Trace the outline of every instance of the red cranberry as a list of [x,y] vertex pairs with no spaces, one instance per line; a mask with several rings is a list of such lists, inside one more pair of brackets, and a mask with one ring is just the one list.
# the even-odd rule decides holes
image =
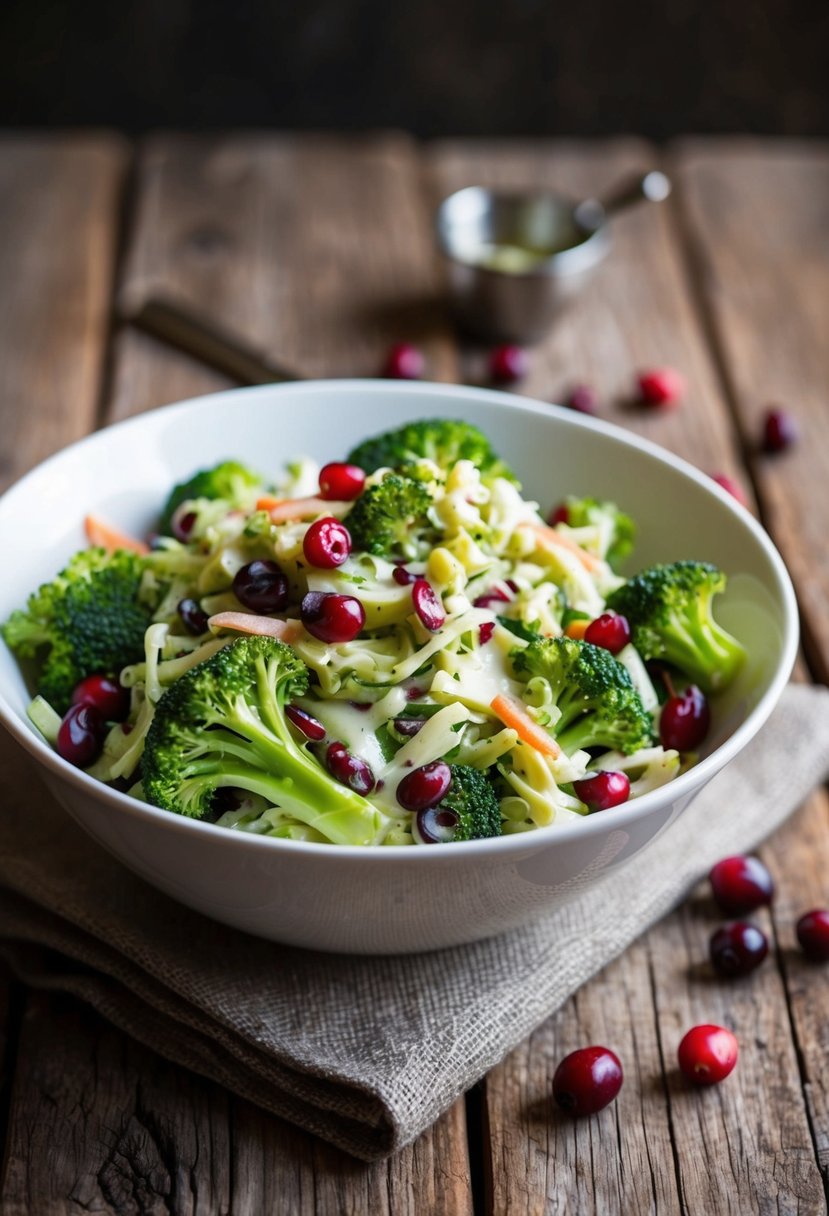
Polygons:
[[302,622],[307,631],[313,636],[326,643],[343,643],[351,641],[359,634],[365,623],[365,611],[360,601],[355,597],[336,593],[308,592],[302,600],[300,612]]
[[794,418],[785,410],[778,408],[772,408],[766,412],[763,420],[762,437],[762,448],[769,453],[779,453],[791,446],[798,439],[798,431]]
[[478,633],[479,637],[479,645],[483,646],[490,642],[494,633],[495,627],[495,622],[484,622],[479,627]]
[[237,571],[232,584],[234,593],[243,605],[255,612],[264,613],[280,612],[288,605],[289,589],[288,580],[278,565],[270,560],[255,559]]
[[184,598],[179,603],[177,609],[180,618],[187,631],[194,636],[198,636],[207,631],[209,627],[207,615],[196,600],[191,598]]
[[401,718],[393,719],[393,724],[395,729],[398,733],[407,737],[412,737],[420,731],[425,723],[426,718]]
[[711,937],[709,945],[709,953],[711,964],[719,974],[729,977],[740,977],[748,974],[762,963],[768,952],[768,942],[766,936],[760,928],[748,922],[739,921],[718,929]]
[[689,685],[683,692],[669,697],[662,708],[659,725],[660,740],[664,748],[685,752],[692,750],[701,744],[708,732],[710,724],[710,711],[707,699],[700,689],[695,685]]
[[802,949],[809,959],[816,962],[829,962],[829,909],[813,909],[798,920],[796,928],[797,936]]
[[188,541],[197,519],[197,513],[192,511],[188,511],[183,513],[178,512],[174,513],[171,526],[174,537],[184,544]]
[[491,352],[489,358],[489,370],[491,379],[499,383],[514,383],[527,375],[530,364],[530,360],[528,352],[520,346],[508,344],[496,347]]
[[78,683],[72,692],[71,701],[73,705],[87,705],[97,710],[105,721],[123,721],[128,716],[130,707],[130,695],[129,690],[121,686],[118,681],[104,674],[93,674]]
[[451,842],[454,838],[458,822],[458,817],[456,813],[448,808],[432,807],[417,812],[415,820],[416,832],[424,844],[443,843]]
[[509,596],[502,590],[494,587],[492,590],[477,597],[473,601],[473,607],[490,609],[509,601]]
[[310,525],[303,539],[303,553],[309,564],[317,568],[328,569],[340,566],[350,555],[352,544],[350,534],[345,526],[333,517],[327,517],[318,520]]
[[547,521],[550,526],[554,527],[561,523],[569,523],[569,510],[566,504],[562,503],[552,510],[549,515]]
[[560,1108],[573,1115],[579,1116],[593,1114],[603,1109],[617,1097],[623,1082],[623,1069],[620,1061],[614,1052],[603,1046],[591,1046],[571,1052],[558,1064],[553,1079],[553,1095]]
[[607,649],[610,653],[616,655],[631,641],[631,630],[627,619],[622,615],[607,611],[589,623],[584,635],[584,640],[591,644]]
[[326,736],[325,727],[315,718],[299,706],[288,704],[285,708],[285,715],[291,723],[309,739],[315,742],[322,742]]
[[417,812],[436,806],[447,793],[452,783],[451,769],[444,761],[438,760],[410,772],[399,782],[396,795],[398,803],[407,811]]
[[677,405],[684,394],[686,389],[685,379],[677,370],[667,367],[646,370],[637,375],[638,398],[643,404],[666,408]]
[[352,501],[362,493],[365,484],[366,476],[363,470],[356,465],[340,462],[332,462],[322,468],[319,475],[320,497],[324,500]]
[[740,917],[760,907],[771,903],[774,893],[774,884],[768,869],[758,858],[751,856],[731,856],[720,861],[712,868],[708,876],[714,899],[725,915]]
[[397,584],[403,586],[414,584],[420,576],[414,574],[407,570],[404,566],[399,565],[394,568],[392,573],[392,577]]
[[581,384],[573,387],[568,396],[565,403],[568,409],[590,415],[595,414],[597,409],[597,397],[593,388],[585,384]]
[[712,1024],[701,1024],[689,1030],[683,1038],[678,1049],[678,1062],[683,1075],[692,1082],[699,1085],[710,1085],[723,1081],[736,1066],[738,1055],[738,1046],[736,1038],[729,1030]]
[[425,364],[422,352],[412,344],[401,342],[392,346],[388,352],[381,376],[386,378],[412,380],[420,379],[423,375]]
[[56,750],[61,757],[77,767],[84,768],[93,763],[102,752],[105,729],[105,721],[98,709],[88,704],[74,704],[68,710],[61,723],[57,737]]
[[624,772],[607,770],[573,782],[573,787],[577,797],[588,806],[591,811],[605,810],[621,804],[628,800],[630,792],[630,780]]
[[349,752],[342,742],[332,742],[326,752],[326,764],[330,773],[337,781],[365,797],[374,789],[375,782],[373,773],[365,761]]
[[712,479],[743,506],[748,506],[748,500],[745,492],[743,488],[736,480],[725,474],[716,473],[711,475]]
[[412,598],[414,609],[419,619],[426,629],[432,632],[439,630],[445,624],[446,616],[440,600],[430,584],[424,579],[418,578],[412,586]]

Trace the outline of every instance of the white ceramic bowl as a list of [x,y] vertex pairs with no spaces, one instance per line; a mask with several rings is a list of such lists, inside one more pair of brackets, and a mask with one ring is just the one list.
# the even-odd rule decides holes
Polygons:
[[696,792],[747,743],[770,713],[790,674],[797,643],[797,614],[792,586],[778,553],[754,519],[708,478],[675,457],[619,429],[567,411],[498,392],[445,385],[380,381],[334,381],[234,390],[157,410],[88,437],[40,465],[0,499],[5,574],[0,584],[0,619],[5,619],[39,583],[49,579],[84,541],[81,520],[91,508],[135,534],[150,531],[170,485],[222,457],[239,457],[268,473],[300,452],[324,461],[341,458],[355,441],[412,418],[461,417],[479,424],[523,479],[526,494],[547,508],[569,492],[611,498],[634,517],[640,527],[633,569],[661,560],[700,558],[715,562],[731,576],[717,615],[748,647],[750,658],[738,681],[716,705],[711,746],[698,765],[669,785],[625,806],[591,816],[576,824],[513,836],[430,848],[373,849],[293,842],[248,835],[166,813],[111,790],[63,761],[43,741],[25,717],[29,696],[14,658],[0,643],[0,719],[36,761],[49,788],[87,832],[132,870],[168,894],[215,919],[276,941],[336,952],[391,953],[443,947],[496,934],[568,899],[640,851],[679,814]]

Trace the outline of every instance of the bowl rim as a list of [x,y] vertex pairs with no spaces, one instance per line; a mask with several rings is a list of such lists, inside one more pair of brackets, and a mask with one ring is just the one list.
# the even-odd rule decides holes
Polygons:
[[68,452],[103,443],[111,432],[141,428],[149,419],[197,411],[204,403],[302,393],[396,394],[488,403],[508,410],[553,418],[566,427],[597,432],[627,448],[638,450],[705,490],[746,527],[770,564],[783,614],[781,658],[768,687],[736,731],[709,755],[673,781],[633,801],[571,823],[486,839],[454,843],[450,850],[306,842],[246,833],[165,811],[113,789],[63,760],[11,705],[0,686],[0,723],[52,776],[134,818],[151,819],[171,831],[211,833],[228,846],[285,850],[296,856],[354,859],[386,858],[384,864],[407,859],[403,864],[444,864],[454,858],[511,855],[607,832],[640,820],[671,803],[689,799],[748,743],[769,717],[790,677],[799,645],[799,619],[795,591],[784,562],[768,534],[754,516],[712,478],[672,452],[613,423],[532,398],[491,389],[429,381],[400,381],[343,378],[312,380],[232,388],[159,406],[84,436],[38,463],[0,496],[0,519],[9,500],[25,493],[28,482],[62,460]]

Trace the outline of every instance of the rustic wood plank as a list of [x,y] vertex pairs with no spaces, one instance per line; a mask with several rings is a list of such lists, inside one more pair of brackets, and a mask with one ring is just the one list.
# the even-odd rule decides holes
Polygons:
[[[586,988],[487,1080],[494,1209],[522,1212],[566,1210],[575,1187],[579,1195],[573,1211],[674,1210],[677,1199],[689,1212],[761,1209],[825,1211],[780,971],[772,963],[744,985],[718,986],[706,979],[707,937],[714,926],[682,908]],[[525,391],[541,397],[559,397],[572,381],[588,381],[599,390],[603,415],[683,455],[704,470],[741,475],[740,437],[732,420],[689,279],[673,202],[660,208],[644,208],[617,222],[614,251],[581,298],[539,346]],[[654,160],[646,147],[632,141],[615,141],[606,146],[570,144],[440,144],[432,158],[432,189],[443,192],[472,182],[558,188],[574,195],[595,191],[618,174]],[[563,1131],[550,1107],[537,1108],[534,1124],[522,1104],[524,1090],[543,1097],[557,1059],[571,1048],[599,1038],[603,1031],[616,1039],[625,1063],[637,1062],[616,1108],[583,1127]],[[682,1032],[698,1021],[734,1025],[747,1042],[741,1067],[715,1097],[688,1092],[675,1075],[675,1052]],[[675,365],[688,377],[689,391],[684,407],[669,413],[647,413],[630,405],[629,387],[636,368],[647,365]],[[673,1159],[664,1139],[644,1165],[644,1155],[670,1121]],[[633,1044],[628,1008],[640,1010]],[[667,1069],[667,1089],[659,1076]]]
[[[253,136],[218,139],[158,138],[148,143],[139,167],[140,213],[121,294],[129,302],[159,291],[186,302],[307,376],[376,375],[390,342],[404,338],[419,342],[426,354],[432,379],[452,379],[455,363],[445,321],[433,307],[438,284],[436,256],[419,180],[417,154],[411,142],[400,135],[342,139]],[[112,418],[193,393],[225,386],[222,378],[148,339],[127,331],[119,340]]]
[[3,439],[0,449],[0,489],[41,460],[94,427],[100,394],[116,245],[119,196],[127,158],[125,147],[115,136],[77,136],[0,139],[0,423]]

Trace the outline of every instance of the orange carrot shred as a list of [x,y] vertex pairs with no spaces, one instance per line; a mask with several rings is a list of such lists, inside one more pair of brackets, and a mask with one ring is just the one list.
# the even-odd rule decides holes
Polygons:
[[234,611],[226,611],[215,614],[208,619],[208,626],[214,631],[225,629],[247,634],[270,637],[289,643],[297,640],[304,633],[301,622],[294,620],[285,621],[269,617]]
[[497,718],[506,726],[515,730],[521,740],[538,751],[553,758],[559,757],[561,753],[560,747],[544,729],[530,717],[525,708],[512,698],[504,694],[498,694],[489,705]]
[[142,555],[149,553],[149,547],[146,543],[127,534],[95,515],[89,513],[84,520],[84,528],[87,539],[91,545],[104,548],[109,552],[114,552],[118,550],[129,550]]
[[525,524],[537,535],[540,548],[557,548],[566,550],[572,553],[588,571],[593,571],[601,567],[602,563],[600,559],[588,552],[567,536],[553,528],[539,524]]
[[569,638],[577,640],[583,640],[587,629],[591,622],[586,619],[574,619],[568,623],[564,630],[564,634]]

